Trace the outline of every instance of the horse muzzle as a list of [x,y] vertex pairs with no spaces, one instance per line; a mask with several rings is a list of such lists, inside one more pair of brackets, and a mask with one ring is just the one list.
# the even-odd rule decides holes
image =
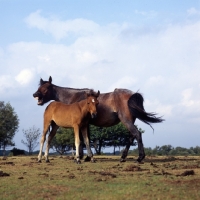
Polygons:
[[39,105],[43,105],[43,99],[40,95],[40,94],[36,92],[36,93],[33,94],[33,97],[38,101],[37,104]]
[[92,120],[93,119],[97,117],[97,113],[92,113],[91,116]]

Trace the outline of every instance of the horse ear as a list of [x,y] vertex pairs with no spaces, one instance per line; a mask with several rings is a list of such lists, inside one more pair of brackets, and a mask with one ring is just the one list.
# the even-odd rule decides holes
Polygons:
[[49,79],[49,83],[52,83],[52,77],[50,75]]
[[40,85],[43,85],[44,82],[42,78],[40,80]]
[[98,89],[97,97],[99,97],[100,93],[100,91]]

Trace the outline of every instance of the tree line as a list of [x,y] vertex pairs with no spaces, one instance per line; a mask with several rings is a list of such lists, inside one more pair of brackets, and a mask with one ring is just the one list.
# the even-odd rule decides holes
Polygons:
[[[144,148],[146,155],[151,156],[184,156],[200,156],[200,146],[193,147],[187,148],[182,147],[178,146],[179,147],[174,147],[171,145],[165,145],[161,146],[156,146],[155,148],[147,147],[149,148]],[[129,155],[138,155],[138,149],[134,149],[129,152]]]

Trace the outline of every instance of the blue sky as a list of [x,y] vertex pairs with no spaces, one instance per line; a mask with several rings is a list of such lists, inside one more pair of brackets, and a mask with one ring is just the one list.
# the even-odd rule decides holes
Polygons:
[[167,120],[163,123],[154,125],[154,134],[150,127],[136,119],[136,123],[145,131],[143,138],[145,147],[154,147],[158,145],[170,144],[174,146],[190,147],[200,145],[200,66],[200,1],[130,1],[109,0],[73,1],[65,0],[57,1],[47,0],[43,1],[7,0],[0,0],[0,91],[1,101],[10,102],[20,118],[20,127],[14,139],[17,148],[26,148],[21,144],[22,134],[22,129],[28,129],[34,125],[42,130],[43,113],[46,106],[38,107],[32,95],[37,89],[40,77],[46,81],[51,74],[53,78],[53,83],[57,85],[76,88],[93,88],[103,93],[112,91],[116,88],[125,88],[135,91],[140,91],[143,95],[145,100],[144,105],[147,112],[156,112]]

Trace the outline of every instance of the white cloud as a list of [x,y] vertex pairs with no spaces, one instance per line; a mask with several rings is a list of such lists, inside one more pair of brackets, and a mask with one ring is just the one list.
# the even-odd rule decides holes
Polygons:
[[192,99],[191,101],[192,91],[193,91],[192,88],[188,88],[190,89],[185,89],[182,93],[183,98],[182,101],[182,105],[183,105],[187,107],[194,105],[194,101]]
[[153,11],[154,10],[148,11],[143,11],[135,10],[134,13],[140,15],[150,18],[153,18],[157,16],[157,12]]
[[149,78],[146,83],[146,87],[155,87],[155,86],[164,84],[165,81],[163,76],[157,75],[159,76],[154,76]]
[[[180,105],[182,106],[185,111],[186,112],[190,114],[199,114],[200,112],[200,102],[199,95],[196,97],[195,93],[193,88],[189,88],[184,90],[183,90],[181,94],[182,94],[182,99]],[[198,93],[198,90],[197,91]]]
[[188,8],[187,13],[189,16],[194,15],[200,15],[200,11],[199,11],[195,8],[193,7],[189,9]]
[[147,108],[147,112],[153,112],[158,113],[159,116],[162,115],[164,119],[168,118],[172,116],[173,105],[167,104],[163,104],[161,99],[161,101],[157,99],[152,100],[146,99],[145,101],[145,105],[148,109]]
[[24,85],[24,86],[29,84],[32,80],[34,76],[33,70],[29,69],[23,69],[15,78],[16,81],[18,82],[22,85]]
[[[111,91],[112,91],[116,88],[125,88],[129,89],[138,81],[132,77],[128,76],[123,76],[125,77],[120,77],[117,81],[113,81],[115,82],[107,89]],[[112,74],[111,75],[112,77]]]
[[41,15],[41,11],[39,9],[38,11],[31,13],[25,20],[25,21],[31,29],[32,28],[37,28],[53,35],[57,40],[63,39],[65,37],[69,34],[71,33],[79,35],[84,35],[90,33],[96,32],[97,29],[98,31],[99,25],[94,22],[90,20],[82,19],[78,19],[62,21],[54,17],[46,18]]
[[6,90],[10,88],[14,88],[15,86],[13,79],[10,75],[1,75],[0,78],[0,93],[3,97],[3,95],[6,91]]

